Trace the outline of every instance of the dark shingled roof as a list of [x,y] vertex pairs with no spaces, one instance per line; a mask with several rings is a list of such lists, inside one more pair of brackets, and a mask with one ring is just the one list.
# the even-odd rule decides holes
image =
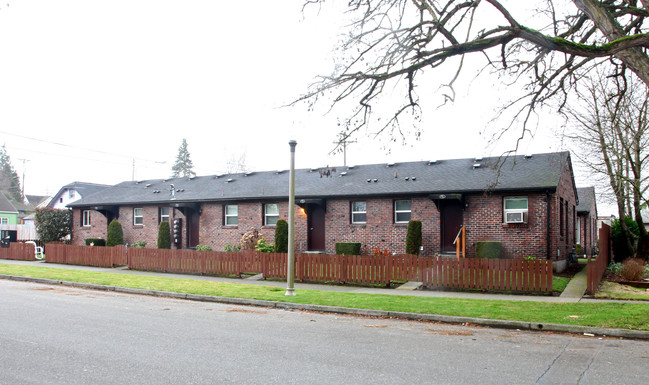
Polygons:
[[4,193],[0,192],[0,212],[15,213],[19,212],[18,211],[10,201],[4,194]]
[[[437,193],[462,193],[491,191],[518,191],[553,190],[557,188],[562,173],[566,167],[571,168],[569,152],[561,152],[523,156],[511,156],[506,158],[462,159],[381,164],[296,170],[296,198],[325,198],[367,196],[410,196]],[[179,178],[123,182],[69,204],[68,207],[86,207],[103,205],[156,204],[176,202],[202,202],[235,200],[288,199],[289,170],[283,170],[185,178]],[[174,196],[170,190],[172,184],[174,188]]]
[[596,201],[595,192],[595,187],[585,187],[583,188],[577,188],[577,191],[579,203],[577,207],[577,213],[590,213],[591,205]]

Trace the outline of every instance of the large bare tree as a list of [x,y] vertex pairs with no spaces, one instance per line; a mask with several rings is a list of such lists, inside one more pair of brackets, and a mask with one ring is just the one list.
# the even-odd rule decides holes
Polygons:
[[574,128],[568,135],[578,146],[575,155],[596,175],[604,176],[615,198],[620,218],[631,217],[637,222],[639,231],[639,239],[635,242],[624,220],[620,221],[627,256],[631,256],[635,253],[645,259],[649,253],[649,236],[642,220],[641,210],[648,205],[649,173],[649,89],[642,82],[616,77],[601,77],[593,80],[585,87],[586,91],[579,95],[579,102],[572,103],[567,110]]
[[[430,73],[445,77],[446,99],[454,99],[453,86],[465,65],[464,58],[470,55],[486,59],[486,68],[502,76],[504,81],[515,82],[519,92],[504,108],[513,113],[511,122],[524,130],[536,107],[550,103],[554,107],[563,108],[569,95],[592,69],[605,67],[609,76],[628,77],[633,74],[645,84],[649,84],[649,38],[644,20],[649,16],[649,0],[583,0],[563,1],[539,0],[533,1],[459,0],[348,0],[347,11],[352,21],[340,49],[339,60],[333,73],[320,79],[299,101],[315,102],[324,97],[335,106],[346,100],[354,102],[343,123],[348,136],[372,122],[375,132],[401,132],[400,121],[406,117],[416,119],[431,106],[422,106],[417,87],[431,81]],[[325,2],[325,0],[306,0],[306,6]],[[400,98],[395,106],[394,96],[399,91]],[[535,6],[523,12],[520,7]]]

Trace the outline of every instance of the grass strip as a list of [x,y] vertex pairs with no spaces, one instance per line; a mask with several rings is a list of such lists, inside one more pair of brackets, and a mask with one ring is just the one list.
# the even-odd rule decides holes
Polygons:
[[366,309],[459,316],[543,323],[550,323],[639,330],[649,330],[649,303],[552,303],[546,302],[419,297],[411,296],[352,293],[342,292],[310,290],[297,290],[297,297],[284,297],[285,288],[256,285],[226,283],[177,278],[100,272],[91,271],[4,264],[0,263],[0,274],[51,279],[56,280],[89,283],[103,285],[204,295],[265,300],[272,301],[336,306]]

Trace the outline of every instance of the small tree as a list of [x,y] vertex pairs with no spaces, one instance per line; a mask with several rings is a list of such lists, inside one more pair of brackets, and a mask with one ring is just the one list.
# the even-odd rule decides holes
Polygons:
[[286,220],[280,219],[276,222],[275,237],[275,251],[278,253],[288,253],[288,224]]
[[124,244],[123,235],[123,230],[120,222],[116,220],[112,220],[109,224],[107,233],[106,246],[110,247]]
[[191,161],[190,154],[187,148],[187,144],[186,139],[183,139],[182,143],[178,150],[176,160],[172,168],[172,177],[190,177],[195,176],[195,172],[193,170],[193,162]]
[[408,224],[407,230],[406,245],[406,254],[419,255],[420,248],[422,244],[422,226],[421,221],[417,220],[411,220]]
[[41,241],[45,243],[61,241],[71,233],[71,212],[67,210],[60,210],[49,208],[44,208],[40,209],[37,209],[35,215],[35,225]]
[[157,249],[171,249],[171,237],[170,226],[168,221],[161,221],[159,227],[157,242]]

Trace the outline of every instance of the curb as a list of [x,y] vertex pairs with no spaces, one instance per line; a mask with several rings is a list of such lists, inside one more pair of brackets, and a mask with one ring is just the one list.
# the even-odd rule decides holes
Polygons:
[[322,305],[305,304],[213,296],[131,288],[84,283],[29,277],[6,275],[0,274],[0,279],[28,282],[50,285],[59,285],[85,289],[141,295],[205,302],[264,307],[288,310],[300,310],[352,315],[370,316],[419,321],[427,321],[457,324],[470,324],[496,328],[513,329],[529,331],[542,331],[559,332],[575,334],[585,334],[632,339],[649,340],[649,331],[644,331],[560,324],[490,319],[456,316],[402,312],[341,307]]

